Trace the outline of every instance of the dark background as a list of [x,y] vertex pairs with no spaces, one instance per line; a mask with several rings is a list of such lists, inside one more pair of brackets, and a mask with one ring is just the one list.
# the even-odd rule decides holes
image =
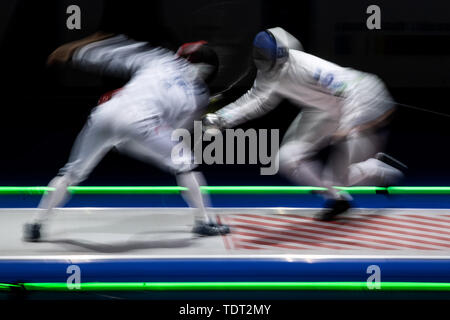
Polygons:
[[[447,96],[450,84],[450,4],[447,0],[345,1],[322,0],[272,1],[249,0],[241,1],[190,0],[140,1],[63,0],[57,1],[2,0],[0,4],[0,28],[1,114],[0,185],[46,185],[67,160],[73,142],[100,94],[122,85],[115,79],[103,79],[74,70],[63,70],[45,67],[45,60],[49,53],[63,43],[84,37],[100,29],[128,34],[134,38],[175,49],[183,42],[202,39],[207,40],[219,53],[221,64],[219,75],[213,86],[213,90],[221,90],[246,70],[251,61],[250,54],[252,39],[257,32],[268,27],[281,26],[301,40],[306,51],[339,64],[374,73],[384,79],[396,101],[433,111],[450,113]],[[448,143],[450,118],[400,106],[392,125],[392,133],[388,148],[388,152],[407,164],[410,169],[402,185],[448,185],[450,178]],[[111,151],[84,184],[93,185],[170,185],[176,183],[171,176],[153,167]],[[259,176],[259,166],[240,166],[219,165],[201,167],[211,185],[239,185],[290,184],[280,176]],[[258,128],[280,128],[282,134],[298,112],[298,108],[284,101],[275,111],[244,126]],[[366,7],[374,3],[381,7],[382,30],[368,30],[366,26]],[[67,30],[66,25],[66,7],[74,3],[81,7],[81,30]],[[246,81],[240,87],[241,91],[248,89],[252,81]]]

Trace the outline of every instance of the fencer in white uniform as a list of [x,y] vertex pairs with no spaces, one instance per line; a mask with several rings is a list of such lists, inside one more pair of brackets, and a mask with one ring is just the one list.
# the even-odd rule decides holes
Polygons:
[[82,41],[56,50],[50,59],[57,60],[65,55],[63,62],[69,61],[76,67],[102,74],[129,77],[129,82],[108,101],[94,108],[86,124],[76,140],[68,162],[48,185],[51,189],[41,200],[38,213],[33,222],[25,226],[25,240],[38,241],[41,236],[42,225],[48,220],[55,208],[63,206],[70,196],[67,187],[76,185],[85,180],[106,153],[114,147],[130,155],[152,163],[175,175],[180,186],[187,188],[182,194],[187,202],[192,208],[196,208],[193,232],[202,235],[216,235],[230,232],[227,226],[218,224],[208,216],[205,206],[207,200],[200,190],[200,185],[204,179],[199,172],[193,172],[194,167],[191,154],[185,153],[186,161],[171,161],[172,147],[180,142],[171,140],[173,129],[190,127],[208,104],[209,98],[209,91],[206,83],[210,81],[217,70],[218,58],[214,51],[203,42],[185,44],[175,53],[165,49],[151,47],[148,43],[135,41],[123,35],[110,37],[96,36],[87,41]]
[[[383,83],[377,76],[340,66],[304,52],[301,44],[297,39],[281,28],[277,27],[257,33],[253,43],[253,56],[257,71],[256,79],[251,89],[239,99],[216,112],[205,116],[203,124],[207,127],[229,128],[263,115],[277,106],[284,98],[303,109],[292,123],[283,139],[279,153],[280,171],[295,183],[326,188],[324,195],[328,209],[319,217],[324,220],[330,220],[350,207],[351,197],[346,193],[338,190],[332,185],[389,185],[402,176],[395,159],[379,152],[383,145],[383,137],[378,131],[379,127],[385,124],[396,107]],[[347,152],[341,151],[334,161],[335,167],[341,167],[332,177],[324,178],[324,172],[330,172],[316,157],[319,151],[334,141],[344,138]]]

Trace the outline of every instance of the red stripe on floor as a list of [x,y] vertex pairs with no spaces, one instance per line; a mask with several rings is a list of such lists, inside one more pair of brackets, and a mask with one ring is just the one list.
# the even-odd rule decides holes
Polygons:
[[[233,218],[233,220],[238,222],[256,224],[269,227],[275,227],[303,232],[310,233],[315,233],[319,235],[325,235],[335,237],[339,237],[339,235],[328,232],[322,232],[314,230],[290,226],[283,226],[271,223],[258,222],[254,221],[237,218]],[[404,244],[384,240],[370,239],[351,235],[347,235],[342,238],[348,239],[364,241],[369,242],[373,242],[388,245],[415,249],[424,250],[436,250],[433,248]],[[388,248],[380,246],[371,245],[363,243],[358,243],[357,246],[375,249],[387,250]],[[325,238],[321,238],[316,236],[306,235],[302,234],[301,236],[307,238],[314,239],[319,241],[328,240]],[[339,243],[345,240],[338,240],[332,239],[333,243]],[[273,233],[273,230],[266,230],[269,232]],[[350,243],[351,246],[356,244]],[[279,233],[276,230],[275,233]]]
[[[298,223],[291,220],[266,216],[260,216],[250,215],[253,217],[265,220],[269,220],[289,223],[301,226],[318,228],[319,229],[325,229],[340,232],[371,236],[380,237],[387,236],[391,239],[395,239],[399,240],[404,241],[443,247],[450,248],[450,238],[443,238],[449,243],[443,243],[433,242],[426,240],[427,235],[421,234],[416,235],[424,239],[417,239],[404,237],[393,235],[382,235],[372,232],[363,230],[367,227],[364,225],[354,226],[360,228],[356,230],[349,228],[345,226],[328,226],[317,223],[310,223],[306,222]],[[301,217],[296,217],[300,219],[304,218],[306,220],[309,218]],[[385,231],[385,229],[378,228],[382,231]],[[337,233],[336,236],[340,236]],[[321,231],[316,232],[320,233]]]

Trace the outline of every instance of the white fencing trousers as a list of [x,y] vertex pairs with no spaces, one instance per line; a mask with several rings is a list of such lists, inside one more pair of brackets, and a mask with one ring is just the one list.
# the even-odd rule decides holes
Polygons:
[[[173,163],[171,156],[173,146],[180,143],[179,141],[172,141],[171,137],[173,129],[156,118],[151,117],[144,119],[138,116],[133,117],[133,112],[127,116],[117,108],[116,104],[109,102],[94,109],[83,129],[77,137],[68,162],[60,171],[59,176],[53,179],[48,187],[56,189],[42,197],[39,207],[41,209],[36,220],[41,221],[46,220],[52,208],[64,205],[68,198],[67,186],[75,185],[86,179],[92,171],[109,150],[116,146],[118,150],[146,162],[151,163],[173,174],[181,174],[190,172],[195,167],[191,154],[185,153],[186,161]],[[194,190],[193,194],[189,193],[184,196],[190,206],[200,208],[200,214],[204,216],[204,206],[195,194],[199,192]],[[184,174],[182,178],[176,179],[185,185],[195,189],[199,187],[198,179],[194,176]]]
[[387,136],[386,131],[369,130],[347,137],[345,142],[332,146],[332,152],[328,161],[324,166],[316,155],[332,142],[332,137],[338,127],[338,116],[314,108],[305,108],[290,126],[284,138],[279,152],[280,170],[289,179],[296,183],[326,188],[330,190],[323,195],[327,197],[336,198],[340,195],[332,186],[376,185],[381,186],[392,184],[399,180],[403,175],[400,171],[374,158],[377,153],[383,150]]
[[283,139],[279,153],[280,171],[289,179],[299,185],[305,184],[312,186],[325,188],[329,191],[324,192],[324,197],[336,199],[340,197],[339,192],[330,184],[322,178],[323,165],[317,157],[317,153],[329,144],[332,136],[336,131],[338,124],[337,116],[333,117],[327,112],[314,108],[304,108],[290,126]]

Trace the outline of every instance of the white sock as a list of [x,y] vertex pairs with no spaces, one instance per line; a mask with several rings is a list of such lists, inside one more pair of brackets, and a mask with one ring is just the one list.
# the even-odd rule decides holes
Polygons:
[[39,209],[37,213],[34,218],[34,223],[43,223],[47,221],[50,217],[55,207],[62,207],[70,198],[70,194],[67,187],[73,184],[66,174],[65,176],[58,176],[51,180],[51,181],[47,187],[55,189],[53,191],[49,191],[42,197],[38,207]]
[[177,182],[179,186],[184,187],[188,189],[187,191],[182,191],[181,195],[191,208],[195,208],[197,209],[194,214],[195,221],[212,222],[212,219],[208,215],[205,207],[205,203],[209,205],[209,198],[201,193],[200,187],[200,183],[204,183],[203,175],[197,172],[189,172],[176,175]]

